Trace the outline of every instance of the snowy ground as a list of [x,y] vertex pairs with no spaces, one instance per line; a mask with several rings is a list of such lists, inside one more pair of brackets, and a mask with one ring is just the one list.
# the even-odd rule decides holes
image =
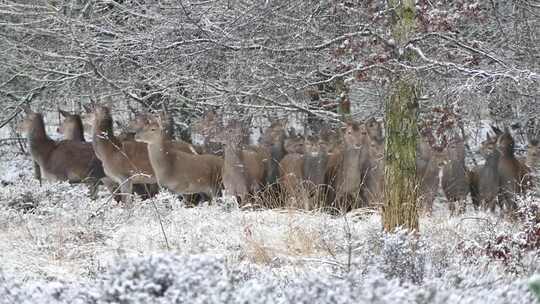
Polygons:
[[[530,249],[532,220],[512,223],[489,214],[471,211],[460,217],[449,218],[444,205],[440,201],[434,217],[421,217],[421,235],[418,239],[405,234],[383,235],[378,214],[344,218],[286,210],[242,211],[230,206],[205,206],[186,208],[171,194],[163,192],[152,201],[137,201],[134,208],[128,209],[116,204],[103,192],[100,199],[91,202],[84,186],[61,183],[41,185],[31,177],[31,163],[28,157],[5,151],[0,156],[0,257],[0,303],[337,303],[535,303],[534,296],[529,290],[527,282],[534,274],[540,273],[540,252]],[[521,202],[524,208],[538,207],[538,201],[527,197]],[[27,212],[24,207],[38,206]]]

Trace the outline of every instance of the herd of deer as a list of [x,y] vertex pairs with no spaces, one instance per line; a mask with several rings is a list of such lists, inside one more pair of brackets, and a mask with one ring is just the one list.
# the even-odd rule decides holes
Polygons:
[[[211,200],[219,195],[236,197],[241,205],[248,205],[257,196],[272,194],[281,198],[282,206],[311,210],[322,208],[340,211],[347,211],[361,207],[381,205],[384,192],[384,141],[382,123],[372,118],[362,123],[349,122],[340,130],[322,129],[319,135],[304,137],[286,131],[285,121],[276,121],[262,134],[260,145],[246,145],[246,131],[241,123],[234,121],[212,133],[215,140],[223,144],[223,153],[217,153],[208,145],[196,146],[173,138],[170,120],[163,114],[156,116],[145,114],[138,115],[131,123],[127,132],[115,136],[110,108],[96,105],[89,112],[93,134],[92,142],[85,142],[83,123],[80,116],[61,111],[64,120],[59,129],[65,139],[61,141],[54,141],[47,136],[43,116],[25,107],[25,116],[20,127],[27,137],[32,158],[45,179],[55,181],[83,182],[91,185],[91,195],[95,196],[98,185],[104,184],[118,201],[129,202],[134,192],[144,196],[152,196],[164,187],[190,201],[201,197]],[[470,192],[474,208],[481,206],[494,211],[496,207],[511,211],[516,208],[514,194],[521,193],[534,182],[532,177],[540,168],[540,147],[538,134],[528,134],[529,144],[526,160],[518,160],[514,155],[514,141],[509,131],[493,128],[496,135],[487,137],[480,147],[486,164],[469,170],[465,164],[465,147],[463,138],[454,137],[445,149],[434,149],[430,143],[430,134],[422,134],[417,149],[417,164],[418,190],[424,209],[430,212],[440,185],[448,201],[451,213],[464,211],[466,198]]]

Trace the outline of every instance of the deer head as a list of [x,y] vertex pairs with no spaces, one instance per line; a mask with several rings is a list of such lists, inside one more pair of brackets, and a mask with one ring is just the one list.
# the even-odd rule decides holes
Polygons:
[[344,138],[345,145],[349,148],[355,149],[359,149],[367,145],[368,141],[368,133],[364,125],[353,122],[348,122],[344,128],[343,132],[344,132],[343,138]]

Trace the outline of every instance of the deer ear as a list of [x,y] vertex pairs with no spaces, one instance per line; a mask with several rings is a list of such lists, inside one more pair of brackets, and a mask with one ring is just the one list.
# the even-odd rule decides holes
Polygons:
[[491,126],[491,128],[495,134],[497,136],[502,134],[503,133],[499,128],[495,126]]
[[63,110],[59,109],[58,108],[58,112],[64,117],[66,117],[70,116],[70,113],[67,112]]
[[21,106],[23,112],[27,114],[31,114],[34,113],[31,109],[29,105],[27,104],[25,104]]
[[93,112],[93,107],[95,106],[91,105],[82,105],[83,108],[86,113],[89,114]]

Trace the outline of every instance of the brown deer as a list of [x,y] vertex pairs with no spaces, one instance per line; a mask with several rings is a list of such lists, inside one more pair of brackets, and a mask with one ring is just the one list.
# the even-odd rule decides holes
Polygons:
[[430,130],[425,130],[421,135],[417,146],[416,171],[418,182],[418,191],[421,203],[425,211],[431,214],[433,210],[433,203],[438,192],[440,180],[439,175],[440,170],[439,165],[439,160],[436,155],[440,152],[435,148],[431,146],[434,139]]
[[279,164],[281,160],[282,160],[286,153],[284,145],[285,137],[285,121],[276,120],[278,121],[272,121],[271,125],[263,134],[261,140],[262,147],[266,149],[268,154],[270,155],[270,159],[267,163],[265,182],[268,185],[275,185],[280,175],[279,170]]
[[538,195],[540,195],[540,126],[536,120],[530,120],[528,124],[529,126],[527,133],[528,146],[527,149],[527,154],[525,162],[526,170],[529,176],[531,187],[536,193]]
[[176,148],[169,138],[165,129],[158,119],[149,123],[136,133],[135,140],[145,143],[152,168],[153,168],[159,185],[167,188],[176,193],[184,195],[189,194],[203,193],[208,196],[211,200],[219,194],[221,187],[221,173],[223,166],[223,160],[216,156],[212,155],[196,155],[184,152]]
[[[455,212],[462,213],[466,210],[465,200],[469,192],[469,182],[468,171],[465,164],[465,144],[463,139],[457,135],[449,141],[445,151],[443,153],[444,163],[442,166],[442,170],[441,185],[444,193],[448,201],[450,211],[452,216]],[[458,209],[454,206],[459,203]]]
[[305,142],[304,138],[300,135],[295,132],[297,131],[293,129],[289,129],[289,136],[287,136],[284,140],[284,149],[286,153],[287,154],[291,154],[295,153],[302,154],[304,153],[304,142]]
[[113,128],[113,120],[109,108],[102,106],[95,106],[93,113],[94,122],[93,129],[93,140],[92,145],[97,156],[102,162],[106,175],[119,184],[123,195],[122,200],[125,202],[130,202],[134,184],[156,184],[156,179],[148,155],[146,144],[137,142],[127,141],[121,141],[114,135]]
[[[172,120],[169,115],[163,112],[159,112],[159,120],[163,123],[163,127],[165,131],[165,134],[170,141],[173,146],[177,149],[184,152],[196,155],[203,151],[197,149],[192,145],[182,140],[178,139],[174,139],[174,129],[172,125]],[[133,134],[133,140],[135,133],[154,121],[156,118],[152,114],[146,113],[138,113],[129,125],[126,127],[126,131]]]
[[470,174],[470,188],[473,205],[477,206],[481,206],[494,212],[498,201],[500,180],[498,168],[500,153],[497,149],[497,135],[493,138],[488,132],[486,139],[481,144],[480,149],[480,153],[485,159],[484,165],[474,169]]
[[[64,119],[61,123],[58,132],[62,134],[65,140],[71,140],[85,142],[83,125],[81,116],[76,114],[71,114],[65,111],[59,110]],[[143,200],[154,196],[160,191],[156,184],[133,184],[133,192],[139,195]],[[122,196],[114,193],[119,189],[119,185],[114,180],[106,176],[101,179],[102,184],[113,194],[113,197],[117,202],[121,200]],[[118,139],[122,142],[132,139],[125,135],[128,133],[123,133],[118,136]]]
[[368,134],[364,124],[360,124],[355,122],[348,122],[345,127],[343,136],[344,142],[343,146],[335,148],[330,154],[328,161],[327,176],[327,180],[329,184],[335,191],[335,198],[332,204],[338,211],[345,212],[360,207],[360,203],[361,199],[360,194],[363,182],[363,173],[366,160],[369,155],[367,152],[368,146]]
[[369,143],[367,163],[365,166],[364,179],[363,199],[367,204],[372,206],[382,203],[384,187],[384,138],[382,130],[382,124],[373,118],[369,118],[365,124],[369,139]]
[[311,136],[306,139],[304,143],[304,153],[290,153],[286,155],[280,163],[280,171],[281,183],[284,187],[288,198],[292,200],[291,205],[295,207],[310,210],[314,207],[325,201],[327,192],[325,188],[326,180],[326,174],[328,163],[328,147],[326,142],[321,140],[316,137]]
[[76,141],[85,142],[84,131],[82,120],[80,115],[72,114],[66,111],[60,110],[59,111],[63,118],[64,118],[58,129],[58,133],[63,135],[64,140],[71,140]]
[[24,110],[26,115],[21,124],[21,128],[28,138],[32,159],[39,165],[41,176],[50,181],[68,181],[71,183],[78,183],[83,182],[89,184],[90,188],[90,194],[94,199],[97,189],[98,181],[105,176],[103,169],[99,160],[95,155],[91,145],[87,143],[78,141],[68,140],[57,142],[49,138],[46,133],[44,121],[42,115],[32,111],[27,106]]
[[214,139],[215,135],[221,131],[218,129],[221,125],[220,118],[215,111],[209,111],[198,121],[192,125],[192,134],[194,138],[198,137],[202,137],[201,141],[203,145],[194,145],[196,151],[200,154],[211,154],[219,156],[223,156],[224,152],[223,144],[218,142]]
[[246,205],[250,199],[264,188],[267,174],[268,163],[270,160],[270,155],[264,148],[249,146],[246,145],[244,128],[240,122],[236,121],[231,121],[222,133],[217,135],[216,139],[224,145],[224,160],[222,174],[224,190],[224,195],[238,198],[241,205]]
[[524,190],[526,176],[522,166],[516,158],[514,154],[514,140],[508,129],[506,127],[504,133],[497,138],[496,147],[500,155],[498,163],[499,185],[500,189],[499,198],[507,209],[510,213],[518,208],[513,195],[522,193]]

